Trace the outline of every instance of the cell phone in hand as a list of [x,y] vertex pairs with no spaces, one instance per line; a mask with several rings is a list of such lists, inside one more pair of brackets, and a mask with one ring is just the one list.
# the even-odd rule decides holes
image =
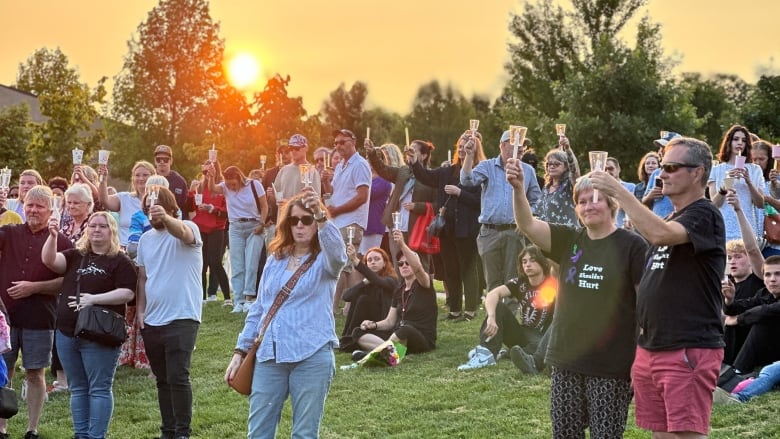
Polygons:
[[657,188],[662,188],[663,186],[663,181],[659,178],[657,177],[654,182],[654,186]]

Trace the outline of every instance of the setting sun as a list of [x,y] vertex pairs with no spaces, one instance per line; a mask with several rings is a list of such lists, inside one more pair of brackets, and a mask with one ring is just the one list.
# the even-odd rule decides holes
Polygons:
[[227,68],[228,77],[232,85],[238,89],[244,89],[255,83],[259,77],[261,72],[260,65],[256,57],[247,53],[239,53],[232,58],[229,62]]

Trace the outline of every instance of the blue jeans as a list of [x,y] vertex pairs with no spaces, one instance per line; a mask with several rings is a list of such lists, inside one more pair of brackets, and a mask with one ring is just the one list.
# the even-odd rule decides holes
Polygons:
[[780,360],[773,363],[762,368],[759,374],[759,376],[739,393],[734,396],[741,401],[745,402],[754,397],[768,392],[775,386],[780,383]]
[[65,372],[68,377],[71,413],[75,437],[92,439],[105,438],[112,415],[114,404],[112,386],[121,347],[110,347],[84,339],[68,336],[57,330],[55,336],[57,350]]
[[252,390],[249,401],[248,439],[267,438],[271,439],[275,437],[277,426],[280,420],[284,403],[290,394],[292,402],[292,438],[316,438],[319,434],[319,428],[324,410],[325,400],[335,373],[335,358],[331,346],[327,344],[308,358],[296,363],[277,363],[273,359],[256,364],[253,377]]
[[246,296],[255,296],[259,261],[262,248],[264,244],[263,234],[255,235],[254,230],[260,223],[255,221],[248,222],[231,222],[229,228],[229,254],[232,273],[231,278],[231,285],[236,303],[244,301]]
[[192,403],[193,399],[189,372],[192,356],[199,327],[199,323],[193,320],[180,319],[163,326],[153,326],[147,325],[141,330],[147,354],[152,371],[156,377],[158,396],[158,401],[162,422],[161,429],[162,437],[187,437],[191,436]]

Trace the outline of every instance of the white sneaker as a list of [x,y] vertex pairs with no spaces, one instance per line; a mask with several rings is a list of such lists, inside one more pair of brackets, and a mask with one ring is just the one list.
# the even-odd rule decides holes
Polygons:
[[215,295],[209,295],[206,301],[209,302],[213,302],[217,301],[217,296]]
[[457,370],[460,371],[470,370],[482,368],[488,366],[492,366],[496,365],[496,361],[493,355],[490,350],[483,346],[477,346],[475,349],[475,353],[473,357],[466,363],[458,366]]
[[239,313],[243,312],[244,304],[243,302],[235,302],[235,303],[231,312],[232,313]]
[[248,301],[243,304],[243,308],[242,311],[247,314],[254,303],[254,301]]

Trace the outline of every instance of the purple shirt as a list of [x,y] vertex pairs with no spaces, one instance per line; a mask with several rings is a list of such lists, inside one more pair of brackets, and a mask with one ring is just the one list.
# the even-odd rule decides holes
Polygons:
[[386,228],[382,221],[382,216],[392,189],[392,184],[381,177],[375,176],[372,180],[369,203],[368,224],[365,233],[370,235],[381,234],[385,232]]

